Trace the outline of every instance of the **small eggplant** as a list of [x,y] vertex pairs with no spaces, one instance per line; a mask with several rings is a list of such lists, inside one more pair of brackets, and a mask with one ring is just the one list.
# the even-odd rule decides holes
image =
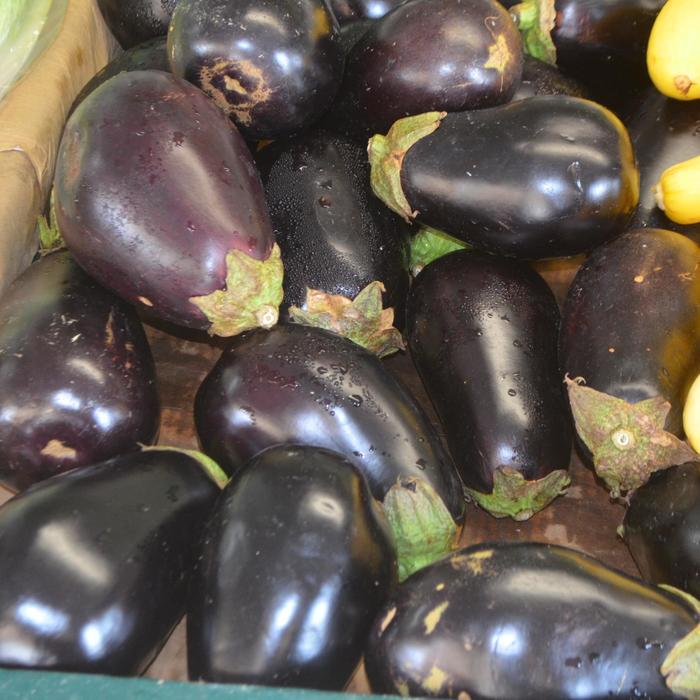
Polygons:
[[562,95],[588,99],[589,95],[585,87],[579,82],[563,73],[555,67],[543,61],[530,56],[524,56],[522,80],[511,100],[513,102],[535,96],[549,96]]
[[566,471],[571,455],[572,428],[557,361],[558,306],[546,282],[525,263],[471,251],[454,252],[429,264],[416,278],[409,297],[407,332],[411,355],[443,425],[451,452],[470,495],[493,515],[525,520],[563,492],[570,482]]
[[28,268],[10,287],[0,301],[0,484],[15,491],[23,490],[32,484],[62,471],[104,460],[119,454],[137,449],[139,443],[149,444],[155,439],[159,423],[159,401],[155,383],[155,369],[149,346],[140,321],[131,307],[98,285],[82,271],[67,252],[61,251],[47,256]]
[[237,125],[247,139],[274,139],[300,131],[318,119],[330,105],[340,85],[344,67],[344,53],[340,45],[338,25],[325,0],[239,0],[232,2],[217,0],[180,0],[172,19],[168,40],[169,60],[173,73],[188,80],[204,90]]
[[[302,137],[263,149],[260,156],[267,164],[263,171],[263,181],[276,239],[280,247],[285,271],[283,308],[304,307],[310,291],[353,299],[370,283],[377,282],[385,289],[384,304],[394,309],[397,325],[402,328],[408,284],[407,255],[410,227],[396,217],[374,197],[370,187],[366,148],[353,140],[314,129]],[[340,308],[336,303],[324,306],[324,318],[333,317]],[[374,332],[374,319],[367,318],[367,332]],[[400,335],[396,339],[401,346]]]
[[347,684],[361,657],[371,624],[396,583],[396,565],[390,531],[361,474],[341,455],[327,450],[305,446],[278,446],[265,451],[240,471],[225,489],[207,526],[202,552],[190,594],[187,619],[188,670],[192,680],[341,690]]
[[254,332],[243,335],[230,344],[198,390],[195,402],[195,424],[204,451],[215,459],[227,473],[233,474],[264,448],[283,443],[297,443],[327,448],[341,453],[357,467],[368,481],[374,497],[381,501],[400,478],[423,479],[432,486],[455,519],[461,519],[464,507],[460,482],[453,464],[419,405],[373,354],[345,338],[321,329],[290,324],[278,326],[268,332]]
[[109,28],[123,48],[129,49],[149,39],[166,36],[170,20],[178,0],[98,0],[98,5]]
[[363,129],[371,133],[387,130],[396,119],[433,110],[461,111],[505,103],[513,96],[521,77],[523,56],[521,38],[507,12],[494,0],[409,0],[372,25],[350,52],[342,91],[344,100]]
[[569,394],[579,434],[593,455],[597,470],[615,493],[640,487],[655,469],[692,460],[695,454],[672,435],[682,435],[682,410],[687,392],[700,370],[700,255],[700,247],[681,234],[657,229],[632,230],[594,251],[580,269],[570,287],[564,307],[560,336],[560,360],[564,371],[573,378],[582,377],[586,387],[570,382]]
[[639,200],[638,174],[629,137],[622,123],[608,110],[588,100],[563,96],[538,96],[494,108],[453,114],[429,113],[397,121],[386,136],[375,135],[369,145],[373,190],[391,209],[408,219],[436,228],[489,252],[529,259],[569,256],[587,251],[623,232]]
[[564,547],[533,543],[483,544],[463,549],[415,574],[399,587],[375,622],[365,657],[365,665],[373,692],[475,700],[601,700],[608,697],[662,700],[697,697],[698,602],[644,583],[608,567],[585,554]]
[[632,494],[623,525],[624,538],[643,577],[650,582],[672,585],[695,596],[700,596],[700,464],[696,462],[670,468],[653,475],[648,483]]
[[216,466],[202,454],[166,448],[150,448],[62,474],[32,487],[0,507],[0,666],[115,675],[135,675],[144,672],[184,613],[189,577],[195,563],[196,547],[209,511],[214,507],[219,490],[213,479],[222,477]]
[[172,75],[159,71],[135,71],[118,74],[91,93],[75,111],[66,125],[58,156],[54,194],[57,221],[66,244],[88,274],[130,302],[169,322],[221,335],[232,335],[252,326],[274,326],[282,296],[282,269],[259,177],[247,147],[233,125],[200,90]]

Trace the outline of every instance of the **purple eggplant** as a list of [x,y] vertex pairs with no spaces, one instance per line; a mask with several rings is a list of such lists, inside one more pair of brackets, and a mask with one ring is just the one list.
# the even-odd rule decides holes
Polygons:
[[334,15],[340,24],[344,25],[367,19],[375,20],[382,17],[399,5],[406,1],[404,0],[330,0],[329,4]]
[[330,105],[340,85],[344,66],[344,53],[340,45],[338,25],[325,0],[238,0],[232,3],[221,0],[180,0],[172,19],[168,40],[169,59],[173,73],[190,81],[206,92],[235,123],[247,139],[272,139],[298,132],[318,119]]
[[558,366],[557,347],[559,312],[554,296],[542,278],[525,263],[471,251],[453,252],[427,265],[414,281],[409,298],[407,332],[411,355],[443,425],[462,480],[475,500],[494,515],[526,519],[561,493],[570,482],[566,472],[570,460],[572,428]]
[[177,77],[158,71],[135,71],[116,75],[88,96],[68,120],[58,155],[55,185],[56,218],[64,240],[80,265],[94,278],[130,302],[169,322],[229,336],[251,327],[275,325],[282,296],[282,270],[260,180],[246,144],[231,123],[201,91]]
[[588,98],[589,94],[585,87],[576,80],[564,74],[554,66],[533,57],[525,55],[523,65],[522,79],[511,101],[516,101],[540,95],[547,96],[562,95],[583,98]]
[[131,307],[98,285],[82,271],[66,251],[50,254],[33,265],[12,284],[0,301],[0,483],[11,490],[20,491],[57,473],[138,449],[139,443],[151,443],[155,438],[159,423],[159,401],[156,389],[154,363],[141,323]]
[[513,95],[521,77],[523,57],[522,45],[518,32],[508,14],[495,0],[409,0],[373,24],[351,51],[348,60],[341,98],[362,132],[386,131],[396,119],[433,110],[460,111],[506,103]]
[[438,494],[455,519],[461,519],[464,507],[460,482],[452,462],[419,406],[376,356],[345,338],[321,329],[290,324],[278,326],[268,332],[251,332],[234,339],[198,390],[195,403],[195,424],[204,451],[215,459],[228,474],[233,474],[260,451],[279,443],[296,443],[322,447],[339,452],[357,466],[368,481],[374,497],[382,501],[400,477],[426,480]]
[[337,452],[306,446],[281,446],[266,450],[245,467],[226,487],[207,526],[203,548],[189,598],[187,623],[188,669],[192,680],[342,690],[360,660],[371,624],[396,583],[396,564],[390,530],[360,473]]
[[166,36],[170,20],[178,0],[98,0],[98,5],[108,26],[123,48],[127,49],[135,46],[149,39]]
[[187,590],[202,529],[219,493],[217,468],[204,455],[165,448],[149,448],[62,474],[32,487],[0,507],[0,568],[3,572],[0,590],[0,666],[115,675],[136,675],[146,670],[185,611]]

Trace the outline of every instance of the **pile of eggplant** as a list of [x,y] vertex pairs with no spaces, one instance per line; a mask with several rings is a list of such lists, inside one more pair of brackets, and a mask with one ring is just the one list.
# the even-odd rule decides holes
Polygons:
[[[651,85],[646,67],[647,45],[654,26],[654,76],[659,73],[662,0],[168,0],[100,1],[103,17],[125,51],[86,85],[71,108],[59,147],[51,202],[38,225],[42,245],[35,261],[0,298],[0,485],[14,494],[0,509],[0,667],[131,676],[143,674],[185,614],[190,680],[343,691],[363,660],[372,692],[463,700],[700,699],[700,538],[700,457],[684,437],[700,434],[692,387],[700,372],[700,224],[676,223],[658,207],[653,188],[671,166],[700,152],[700,102],[672,100]],[[474,508],[519,522],[534,517],[570,488],[572,449],[596,473],[599,488],[626,506],[621,534],[640,571],[637,579],[566,546],[500,539],[466,548]],[[158,369],[148,343],[153,328],[222,349],[191,406],[194,450],[161,444]],[[560,305],[536,263],[575,256],[583,260]],[[438,421],[390,368],[395,353],[408,353]]]

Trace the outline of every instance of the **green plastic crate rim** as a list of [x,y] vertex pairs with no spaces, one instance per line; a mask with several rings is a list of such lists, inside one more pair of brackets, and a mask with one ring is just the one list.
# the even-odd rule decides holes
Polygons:
[[286,688],[270,688],[258,686],[171,682],[140,678],[121,678],[105,676],[17,670],[0,670],[0,699],[5,700],[301,700],[367,700],[373,698],[387,698],[396,696],[365,695]]

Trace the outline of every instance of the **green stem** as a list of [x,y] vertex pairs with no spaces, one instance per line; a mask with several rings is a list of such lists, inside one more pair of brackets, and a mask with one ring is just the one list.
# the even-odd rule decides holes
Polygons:
[[411,273],[415,278],[425,266],[437,259],[452,252],[471,248],[468,244],[438,229],[422,226],[410,241],[410,259],[409,264]]
[[213,459],[200,451],[182,448],[156,445],[151,446],[147,445],[141,445],[141,451],[164,451],[177,452],[188,456],[198,462],[205,472],[220,489],[223,489],[229,481],[229,477]]
[[557,59],[556,50],[551,34],[555,26],[556,12],[554,5],[555,0],[524,0],[511,8],[510,13],[523,38],[524,49],[530,56],[554,65]]

